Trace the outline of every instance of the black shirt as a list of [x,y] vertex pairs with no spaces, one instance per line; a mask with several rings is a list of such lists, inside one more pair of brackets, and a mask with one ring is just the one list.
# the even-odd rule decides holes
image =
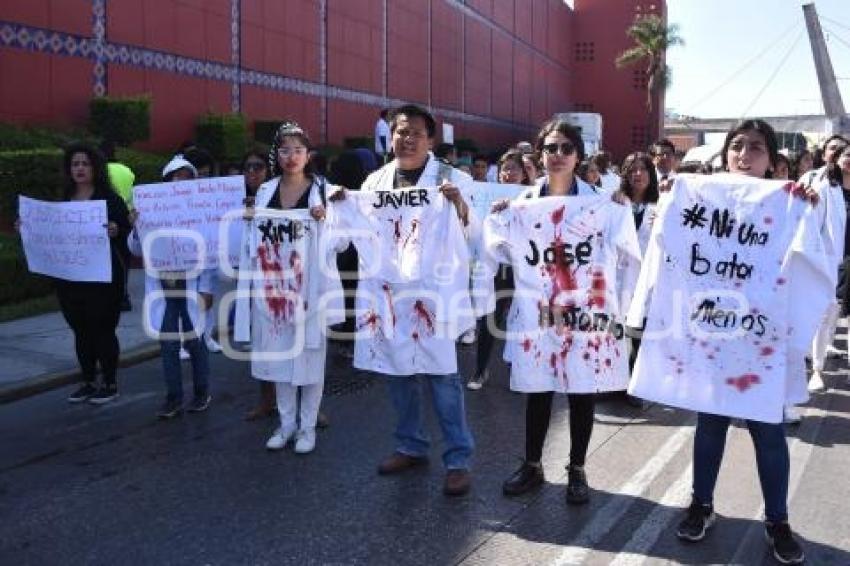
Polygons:
[[393,187],[396,188],[404,188],[416,186],[416,185],[425,169],[427,161],[426,164],[419,168],[411,170],[404,170],[398,167],[396,170]]
[[[278,183],[274,193],[266,207],[281,210],[282,208],[280,197],[280,183]],[[292,208],[295,209],[308,208],[308,202],[311,186],[312,188],[312,181],[310,185],[304,192],[296,203]]]

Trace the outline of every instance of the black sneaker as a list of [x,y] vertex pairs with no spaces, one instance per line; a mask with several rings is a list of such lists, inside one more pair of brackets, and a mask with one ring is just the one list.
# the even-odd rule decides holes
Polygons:
[[533,465],[524,461],[519,469],[510,476],[503,484],[503,494],[507,496],[516,496],[524,494],[542,485],[544,481],[544,473],[541,465]]
[[160,419],[171,419],[176,417],[181,414],[183,410],[181,402],[176,400],[166,400],[157,413],[157,417]]
[[188,411],[194,413],[198,413],[207,410],[211,401],[211,395],[207,394],[202,395],[194,397],[193,401],[188,405]]
[[566,492],[566,501],[570,504],[586,504],[589,500],[589,489],[583,467],[568,465],[568,482]]
[[684,541],[695,542],[701,541],[705,537],[707,532],[713,525],[716,519],[712,505],[703,505],[693,499],[687,511],[687,516],[679,525],[676,532],[676,536]]
[[92,384],[87,382],[81,386],[73,393],[67,398],[68,402],[73,403],[78,403],[83,402],[87,400],[93,396],[98,391]]
[[89,403],[99,405],[107,403],[112,401],[119,396],[116,384],[109,386],[105,386],[100,388],[92,395],[88,399]]
[[776,560],[783,564],[800,564],[804,562],[805,558],[804,552],[799,544],[793,536],[790,526],[787,522],[775,523],[765,521],[765,532],[768,543],[771,547]]

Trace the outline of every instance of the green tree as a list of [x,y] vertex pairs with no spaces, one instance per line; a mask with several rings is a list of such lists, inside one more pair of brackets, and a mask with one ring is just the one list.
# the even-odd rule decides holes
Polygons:
[[654,14],[638,18],[627,30],[627,35],[633,39],[635,45],[622,53],[616,59],[615,64],[619,68],[644,62],[646,66],[645,75],[647,84],[646,95],[646,103],[649,111],[653,111],[653,101],[658,92],[666,89],[670,82],[670,72],[665,62],[667,48],[678,45],[684,45],[684,41],[679,34],[679,27],[675,24],[667,25],[664,19]]

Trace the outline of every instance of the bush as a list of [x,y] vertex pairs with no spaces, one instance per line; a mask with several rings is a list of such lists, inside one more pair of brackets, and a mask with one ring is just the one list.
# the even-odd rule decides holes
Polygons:
[[135,175],[135,185],[160,182],[162,169],[169,159],[168,157],[127,148],[117,148],[115,157],[117,161],[125,165],[131,169]]
[[0,235],[0,274],[0,305],[5,305],[22,301],[28,299],[45,296],[53,291],[53,285],[50,279],[46,277],[29,273],[20,240],[17,236],[6,236]]
[[8,230],[17,214],[17,198],[19,194],[42,200],[57,200],[61,197],[63,180],[62,164],[63,152],[57,148],[38,149],[0,152],[0,229],[4,228]]
[[71,130],[65,131],[31,127],[21,127],[0,122],[0,152],[22,150],[63,147],[73,141],[78,140],[92,141],[92,136],[88,132]]
[[148,140],[150,135],[150,97],[119,98],[105,97],[95,97],[90,102],[90,120],[89,127],[92,132],[104,139],[112,141],[121,146],[128,146],[134,142]]
[[216,161],[223,163],[240,162],[246,147],[247,135],[246,119],[240,114],[210,114],[202,115],[198,120],[196,127],[196,144],[208,150]]
[[374,138],[366,136],[360,136],[358,137],[348,137],[344,138],[343,144],[346,149],[352,149],[361,148],[374,149]]

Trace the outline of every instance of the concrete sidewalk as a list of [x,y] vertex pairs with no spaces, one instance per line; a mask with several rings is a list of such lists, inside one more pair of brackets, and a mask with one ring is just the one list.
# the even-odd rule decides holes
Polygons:
[[[4,344],[0,351],[0,403],[8,402],[73,382],[79,377],[79,369],[74,348],[73,334],[59,311],[13,321],[0,323],[0,343]],[[145,334],[142,327],[142,312],[141,307],[144,295],[144,270],[134,269],[130,272],[129,287],[133,310],[122,314],[118,329],[118,336],[121,349],[120,363],[122,367],[158,355],[159,349],[158,343]]]

